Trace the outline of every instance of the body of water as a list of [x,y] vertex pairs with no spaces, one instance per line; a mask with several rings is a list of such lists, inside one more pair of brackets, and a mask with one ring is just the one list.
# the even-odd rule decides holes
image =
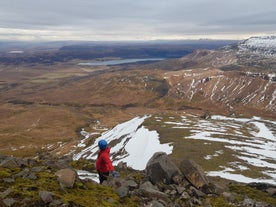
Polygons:
[[163,58],[145,58],[143,59],[123,59],[109,60],[105,61],[91,62],[82,63],[78,63],[78,65],[83,66],[105,66],[116,65],[130,63],[142,62],[155,61],[159,61],[165,59]]

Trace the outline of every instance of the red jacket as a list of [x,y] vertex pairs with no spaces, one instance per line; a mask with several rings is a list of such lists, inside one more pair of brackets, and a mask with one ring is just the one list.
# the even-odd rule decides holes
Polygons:
[[96,161],[96,168],[98,172],[102,172],[101,173],[114,171],[114,168],[110,159],[110,149],[108,146],[106,149],[102,150],[100,150],[99,154],[98,152],[98,157]]

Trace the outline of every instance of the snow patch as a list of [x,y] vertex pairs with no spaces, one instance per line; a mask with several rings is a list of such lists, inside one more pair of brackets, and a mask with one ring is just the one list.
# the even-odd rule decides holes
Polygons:
[[113,142],[117,143],[111,149],[111,159],[113,160],[113,164],[116,165],[121,162],[126,162],[128,166],[132,167],[133,169],[140,170],[144,170],[148,161],[152,156],[156,152],[162,151],[168,154],[172,154],[173,147],[169,144],[160,144],[159,139],[159,134],[155,131],[151,131],[147,129],[142,125],[145,119],[149,118],[149,116],[142,117],[137,117],[131,120],[118,125],[111,130],[105,132],[99,137],[95,141],[92,145],[84,149],[73,157],[76,160],[83,158],[95,160],[97,157],[98,148],[97,144],[99,140],[104,139],[109,143]]

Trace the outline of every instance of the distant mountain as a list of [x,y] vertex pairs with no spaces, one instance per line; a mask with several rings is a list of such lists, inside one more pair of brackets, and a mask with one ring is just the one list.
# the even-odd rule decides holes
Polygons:
[[269,37],[253,37],[241,42],[237,45],[238,50],[237,57],[238,55],[239,64],[251,67],[255,67],[264,70],[270,70],[275,72],[276,70],[276,36],[271,36]]
[[219,49],[215,50],[196,50],[191,54],[180,59],[181,66],[194,67],[213,67],[218,68],[225,71],[228,70],[251,70],[272,71],[276,72],[276,36],[269,37],[253,37],[235,44],[228,45]]
[[246,111],[256,112],[256,109],[265,112],[276,112],[276,52],[276,36],[272,37],[256,37],[247,39],[236,44],[230,45],[214,50],[196,50],[190,54],[178,59],[162,61],[149,67],[153,67],[172,71],[166,72],[164,77],[170,85],[168,93],[169,96],[185,100],[194,106],[205,108],[212,110],[216,107],[226,111],[232,112],[237,111],[242,112]]
[[[174,58],[178,58],[188,54],[197,49],[216,49],[235,42],[237,42],[233,40],[182,40],[180,41],[156,41],[134,42],[130,41],[126,42],[69,42],[45,42],[41,43],[37,42],[13,42],[0,42],[0,63],[11,64],[36,63],[47,64],[51,64],[59,62],[64,62],[77,59],[82,60],[91,60],[99,58]],[[22,53],[15,53],[12,51],[22,51]]]
[[257,54],[261,56],[267,57],[272,56],[276,56],[276,36],[266,36],[262,37],[252,37],[238,44],[239,52],[244,53],[253,53]]

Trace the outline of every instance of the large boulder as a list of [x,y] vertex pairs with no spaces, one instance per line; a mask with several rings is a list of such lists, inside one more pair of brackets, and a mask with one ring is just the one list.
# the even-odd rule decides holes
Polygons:
[[160,183],[165,183],[169,184],[172,183],[172,177],[181,173],[179,169],[172,161],[165,152],[156,152],[148,162],[146,166],[146,174],[149,179],[153,184]]
[[200,188],[204,186],[204,185],[208,185],[209,182],[203,171],[200,167],[201,166],[197,165],[194,161],[190,160],[183,160],[181,164],[180,169],[183,174],[188,181],[194,186],[197,188]]
[[75,182],[77,178],[77,172],[74,170],[68,168],[66,169],[62,169],[56,172],[55,174],[58,178],[58,180],[61,186],[67,188],[71,188],[73,187]]

